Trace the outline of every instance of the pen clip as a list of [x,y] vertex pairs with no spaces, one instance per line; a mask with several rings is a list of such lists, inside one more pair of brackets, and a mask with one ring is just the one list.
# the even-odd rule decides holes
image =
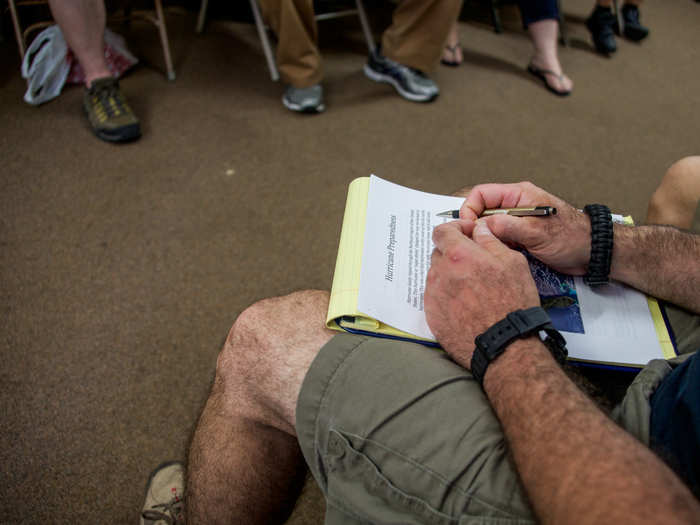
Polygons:
[[508,215],[515,216],[547,216],[551,214],[550,207],[546,206],[539,206],[534,208],[524,209],[513,209],[507,212]]

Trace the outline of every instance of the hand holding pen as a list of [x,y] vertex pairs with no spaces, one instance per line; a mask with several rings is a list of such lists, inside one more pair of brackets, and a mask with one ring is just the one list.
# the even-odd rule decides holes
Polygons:
[[[461,208],[461,223],[465,223],[463,229],[477,220],[486,221],[493,234],[507,244],[524,248],[531,254],[554,269],[570,275],[585,275],[590,258],[591,236],[590,220],[586,215],[561,199],[527,182],[513,184],[484,184],[473,187]],[[534,213],[537,208],[553,209],[546,215],[525,215],[515,216],[510,210],[528,208]],[[492,213],[496,209],[508,210],[508,213]],[[540,220],[543,216],[547,220]]]
[[[483,217],[502,214],[503,215],[508,215],[522,217],[530,216],[545,217],[556,215],[557,209],[551,206],[537,206],[533,207],[503,208],[486,209],[478,216]],[[460,210],[452,210],[443,212],[437,214],[437,216],[455,219],[459,218]]]

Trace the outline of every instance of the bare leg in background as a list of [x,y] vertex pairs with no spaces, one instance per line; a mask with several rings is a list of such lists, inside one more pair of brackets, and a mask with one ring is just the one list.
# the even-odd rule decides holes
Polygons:
[[560,62],[558,56],[558,40],[559,24],[558,20],[551,19],[547,19],[531,23],[528,27],[528,31],[531,37],[535,49],[535,53],[532,59],[532,64],[538,68],[551,71],[558,75],[563,76],[548,75],[547,80],[548,84],[553,88],[559,91],[570,91],[573,87],[573,83],[570,78],[563,74]]
[[58,24],[69,47],[74,53],[85,72],[86,84],[89,88],[93,80],[112,76],[108,68],[104,54],[104,32],[106,20],[105,6],[103,0],[49,0],[50,8],[53,16]]
[[442,52],[442,60],[450,63],[461,64],[463,61],[463,52],[460,43],[458,28],[458,23],[456,22],[452,24],[449,32],[445,46]]
[[[545,19],[530,23],[527,29],[533,43],[534,49],[532,64],[540,69],[552,71],[555,75],[548,75],[548,82],[550,86],[559,91],[569,91],[573,89],[573,82],[568,76],[564,75],[558,55],[558,43],[559,21],[554,19]],[[458,25],[456,21],[451,27],[447,38],[446,45],[442,52],[442,59],[449,62],[462,63],[463,55],[459,40]],[[561,79],[557,75],[562,75]]]
[[328,306],[328,292],[302,291],[287,296],[260,301],[243,312],[235,322],[218,358],[214,385],[199,420],[189,452],[187,492],[186,499],[189,524],[243,523],[247,525],[283,522],[291,512],[304,480],[305,462],[298,445],[295,428],[296,404],[303,379],[312,361],[320,349],[334,334],[323,326]]
[[659,224],[670,225],[685,229],[690,229],[700,200],[700,156],[693,156],[684,158],[675,163],[668,169],[659,186],[650,199],[646,221],[649,224]]

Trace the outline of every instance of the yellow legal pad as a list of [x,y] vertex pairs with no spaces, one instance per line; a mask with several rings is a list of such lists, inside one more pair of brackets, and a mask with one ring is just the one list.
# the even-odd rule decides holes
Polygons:
[[418,337],[385,324],[357,310],[360,283],[368,198],[370,177],[362,177],[354,180],[349,186],[331,292],[326,324],[329,329],[341,331],[347,329],[412,340],[434,343],[434,341]]

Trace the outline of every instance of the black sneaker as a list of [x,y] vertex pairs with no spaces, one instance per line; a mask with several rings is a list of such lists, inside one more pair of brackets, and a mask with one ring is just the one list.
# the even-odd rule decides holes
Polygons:
[[606,55],[614,53],[617,49],[614,35],[614,31],[617,26],[616,18],[610,8],[597,6],[589,18],[585,22],[587,27],[591,33],[597,51]]
[[419,102],[431,102],[439,95],[439,88],[430,78],[420,71],[398,63],[382,55],[378,50],[370,54],[368,61],[364,68],[365,75],[373,81],[392,84],[401,96],[408,100]]
[[640,16],[638,6],[631,4],[625,4],[622,8],[622,16],[624,25],[623,29],[623,33],[625,37],[633,41],[640,41],[647,37],[649,33],[649,29],[640,23]]
[[107,77],[93,81],[91,86],[85,90],[83,101],[84,108],[93,130],[96,135],[103,140],[111,142],[123,142],[133,140],[141,136],[140,123],[129,106],[120,90],[118,80],[112,77]]

